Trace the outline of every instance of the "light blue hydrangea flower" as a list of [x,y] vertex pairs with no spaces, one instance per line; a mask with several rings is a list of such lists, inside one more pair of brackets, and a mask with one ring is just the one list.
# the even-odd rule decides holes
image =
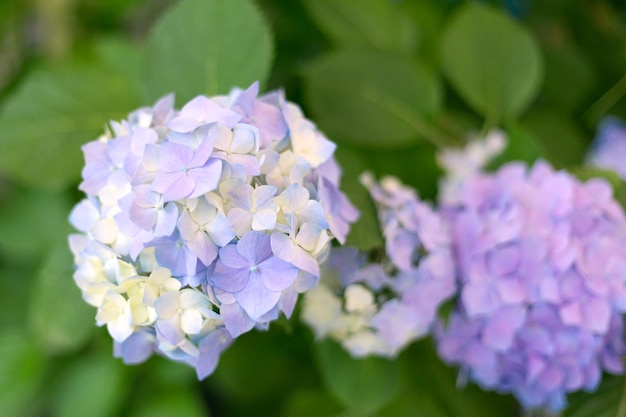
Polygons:
[[281,313],[290,316],[299,294],[314,287],[319,277],[319,264],[327,256],[333,237],[343,242],[358,213],[339,189],[340,170],[333,158],[335,147],[294,104],[286,101],[280,91],[258,97],[257,82],[246,90],[234,89],[228,96],[212,97],[197,96],[177,112],[172,95],[160,99],[152,108],[140,108],[122,122],[112,122],[105,135],[83,146],[85,161],[80,189],[88,195],[71,211],[70,222],[82,233],[69,236],[76,267],[74,278],[86,301],[97,307],[96,324],[107,327],[115,342],[115,354],[128,363],[139,363],[155,352],[194,366],[201,379],[213,372],[221,352],[239,335],[254,328],[264,329]]
[[448,321],[437,333],[439,355],[447,362],[459,365],[463,376],[484,388],[513,394],[525,408],[547,408],[555,412],[565,407],[567,393],[583,389],[590,391],[597,387],[603,370],[615,373],[623,373],[621,358],[624,353],[622,315],[626,308],[626,220],[622,208],[613,198],[610,184],[598,178],[582,182],[563,171],[555,171],[549,164],[539,161],[529,169],[519,163],[508,163],[492,174],[478,173],[469,177],[458,187],[455,202],[442,208],[450,222],[460,288],[459,302]]

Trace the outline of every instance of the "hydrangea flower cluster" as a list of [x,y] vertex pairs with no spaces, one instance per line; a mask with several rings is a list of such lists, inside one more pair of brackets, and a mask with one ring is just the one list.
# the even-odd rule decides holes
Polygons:
[[202,379],[215,369],[220,353],[238,336],[254,328],[264,328],[281,313],[290,316],[298,295],[316,285],[320,272],[319,263],[326,258],[333,237],[343,242],[358,213],[338,187],[341,172],[333,157],[336,145],[323,136],[294,103],[287,102],[279,91],[258,97],[258,83],[245,90],[234,89],[228,96],[195,98],[176,111],[172,95],[159,100],[154,107],[138,109],[121,123],[112,122],[110,132],[83,147],[85,161],[80,188],[88,196],[73,209],[69,220],[82,233],[69,236],[76,265],[74,278],[86,301],[97,308],[97,325],[106,326],[115,342],[115,354],[128,363],[139,363],[155,352],[194,366]]
[[430,206],[419,200],[415,192],[392,177],[384,177],[380,183],[376,183],[370,174],[366,174],[362,178],[378,208],[378,216],[386,244],[384,259],[379,262],[368,262],[367,256],[352,248],[334,248],[319,286],[305,294],[302,319],[311,326],[318,338],[330,337],[338,341],[355,357],[374,355],[393,357],[409,343],[427,334],[434,324],[439,306],[455,293],[456,287],[448,227]]
[[587,161],[590,165],[600,168],[613,170],[624,180],[626,180],[626,165],[624,161],[626,157],[626,125],[618,119],[614,117],[607,117],[600,122],[594,144],[588,156]]
[[581,182],[566,172],[554,170],[548,163],[538,161],[529,169],[521,163],[508,163],[492,174],[483,173],[470,176],[458,190],[456,202],[442,208],[450,222],[460,288],[458,305],[449,318],[447,325],[437,331],[438,352],[447,363],[460,364],[462,375],[485,388],[514,394],[525,408],[546,407],[555,412],[566,405],[565,394],[582,389],[594,390],[604,370],[614,373],[623,373],[621,358],[624,352],[622,315],[626,309],[626,221],[622,208],[613,198],[610,184],[598,178]]

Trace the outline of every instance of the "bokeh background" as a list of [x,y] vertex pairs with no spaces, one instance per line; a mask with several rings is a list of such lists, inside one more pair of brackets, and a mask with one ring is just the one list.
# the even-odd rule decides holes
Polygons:
[[[81,196],[77,189],[82,161],[80,145],[96,138],[109,120],[119,120],[136,107],[150,104],[161,94],[174,90],[180,105],[197,94],[226,94],[232,83],[260,80],[264,90],[282,88],[339,147],[337,155],[344,168],[344,188],[363,213],[348,242],[365,250],[375,249],[381,242],[372,208],[356,177],[364,170],[396,175],[429,199],[435,198],[440,172],[434,157],[438,146],[462,145],[470,133],[480,135],[497,126],[507,132],[511,146],[499,160],[545,158],[582,176],[601,174],[610,177],[620,197],[626,195],[624,184],[613,175],[581,167],[600,120],[609,114],[626,120],[626,7],[623,0],[502,0],[498,1],[390,0],[2,0],[0,4],[0,415],[8,417],[211,416],[375,416],[456,417],[521,415],[514,400],[458,382],[457,373],[437,360],[430,339],[413,344],[394,361],[378,359],[355,361],[332,343],[318,343],[296,317],[275,321],[268,332],[251,332],[241,337],[221,358],[216,373],[200,383],[191,368],[157,357],[132,368],[112,357],[112,342],[105,329],[95,327],[95,310],[82,301],[72,279],[72,259],[67,247],[68,213]],[[624,377],[606,377],[598,393],[573,395],[565,416],[626,416]],[[219,22],[233,65],[215,88],[196,83],[190,63],[203,58],[203,48],[215,40],[206,28]],[[182,3],[194,3],[179,14],[178,31],[159,30]],[[238,44],[241,33],[254,37],[257,31],[270,39],[266,45]],[[222,6],[219,16],[204,16],[205,4]],[[256,6],[251,16],[236,11],[250,4]],[[237,26],[258,17],[260,27]],[[469,25],[463,22],[462,15],[470,15]]]

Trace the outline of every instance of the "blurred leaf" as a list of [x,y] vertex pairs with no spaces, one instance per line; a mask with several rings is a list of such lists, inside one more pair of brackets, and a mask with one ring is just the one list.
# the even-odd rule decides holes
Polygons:
[[543,157],[545,152],[541,147],[541,143],[536,143],[536,138],[525,129],[517,124],[513,124],[506,130],[507,143],[506,147],[502,153],[492,160],[489,164],[490,167],[495,168],[499,167],[504,164],[511,161],[521,161],[526,162],[528,166],[532,165],[536,160]]
[[334,398],[324,391],[312,390],[300,390],[293,393],[287,400],[282,410],[281,417],[316,417],[325,416],[323,417],[339,416],[343,408],[338,404]]
[[32,264],[34,259],[38,259],[49,249],[51,242],[61,236],[66,236],[71,230],[67,219],[71,206],[69,198],[66,194],[15,187],[0,202],[0,249],[11,257],[25,260]]
[[73,271],[73,260],[66,243],[65,234],[56,239],[57,244],[52,247],[42,267],[38,273],[32,290],[30,324],[36,339],[44,349],[50,353],[55,354],[78,350],[87,342],[95,326],[95,309],[84,301],[72,277]]
[[210,415],[203,403],[197,391],[188,389],[191,387],[179,386],[173,386],[166,390],[152,391],[139,398],[139,402],[131,411],[128,415],[134,417],[170,417],[174,416],[189,417],[209,417]]
[[567,44],[556,46],[544,48],[545,66],[545,80],[542,90],[542,96],[546,105],[568,112],[574,111],[580,108],[584,101],[588,97],[594,82],[594,74],[590,65],[583,54],[572,45]]
[[362,251],[368,251],[378,247],[382,247],[384,243],[378,222],[374,204],[367,190],[359,181],[359,176],[366,170],[367,164],[359,157],[358,153],[345,147],[339,147],[335,154],[344,172],[341,183],[341,187],[351,201],[358,209],[360,213],[358,221],[352,225],[345,244],[349,246],[355,247]]
[[439,108],[441,104],[440,86],[435,77],[406,57],[383,52],[368,51],[342,51],[325,57],[315,63],[307,70],[305,84],[307,99],[315,116],[315,120],[333,140],[377,149],[395,147],[417,142],[421,135],[428,134],[429,126],[428,120]]
[[228,93],[232,87],[246,88],[256,80],[263,83],[267,78],[272,60],[272,43],[271,34],[260,13],[251,0],[182,0],[171,8],[155,26],[145,49],[145,78],[148,98],[152,100],[173,91],[181,104],[200,94],[211,95]]
[[626,379],[622,376],[604,375],[604,376],[596,392],[590,393],[581,392],[572,394],[568,397],[569,405],[563,412],[563,417],[622,417],[626,416]]
[[518,416],[518,405],[510,395],[503,395],[492,392],[487,392],[470,383],[466,386],[460,386],[457,379],[458,369],[446,365],[440,360],[430,339],[425,339],[413,344],[403,352],[398,360],[403,384],[403,397],[409,396],[414,399],[419,411],[426,417],[473,417],[496,416]]
[[533,137],[533,140],[541,151],[544,158],[546,158],[559,168],[579,164],[582,160],[585,154],[587,147],[587,141],[583,132],[580,127],[576,125],[572,119],[562,114],[544,110],[529,113],[521,120],[521,127]]
[[117,43],[115,54],[100,54],[99,50],[95,50],[95,56],[88,60],[74,60],[63,65],[49,68],[40,68],[29,75],[6,102],[0,117],[0,170],[16,180],[38,187],[56,188],[68,185],[78,179],[83,162],[80,146],[86,142],[94,139],[103,132],[103,127],[109,120],[121,118],[140,103],[137,81],[129,78],[127,71],[119,71],[126,66],[132,66],[136,59],[136,51],[130,44]]
[[366,415],[379,409],[391,400],[396,394],[398,390],[398,375],[399,369],[398,362],[376,357],[369,357],[365,359],[355,359],[338,344],[330,340],[326,340],[317,344],[317,355],[321,373],[326,386],[333,395],[349,408],[351,412],[360,415]]
[[53,402],[51,407],[55,417],[110,417],[120,410],[126,400],[130,386],[125,374],[125,369],[121,362],[108,355],[99,353],[93,353],[89,355],[84,355],[69,363],[62,374],[56,379],[53,386],[54,392]]
[[419,35],[418,55],[422,64],[430,69],[435,70],[439,65],[439,41],[445,20],[445,8],[451,6],[451,2],[447,5],[442,4],[441,0],[422,0],[418,1],[403,1],[397,2],[402,11],[413,19],[418,29]]
[[541,84],[543,67],[539,49],[532,35],[524,28],[494,9],[468,2],[451,18],[443,35],[441,52],[443,71],[453,86],[469,106],[484,116],[490,126],[497,125],[503,120],[514,118],[523,112],[536,95]]
[[304,4],[311,15],[325,33],[339,46],[356,47],[366,46],[382,50],[409,51],[415,48],[417,41],[417,32],[413,24],[401,10],[399,5],[387,0],[305,0]]
[[45,371],[45,364],[42,354],[30,341],[21,329],[3,328],[0,338],[0,409],[3,417],[23,417],[31,415],[41,400],[38,390]]

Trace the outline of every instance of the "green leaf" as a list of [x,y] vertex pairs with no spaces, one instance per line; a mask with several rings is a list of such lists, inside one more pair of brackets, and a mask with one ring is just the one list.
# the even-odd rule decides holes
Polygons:
[[318,124],[333,140],[377,149],[404,146],[418,141],[432,129],[428,121],[441,106],[440,86],[435,77],[408,58],[390,53],[370,51],[342,51],[330,55],[316,62],[306,72],[305,87],[306,97]]
[[135,417],[169,417],[173,416],[196,417],[208,417],[210,416],[200,397],[195,390],[191,390],[187,387],[170,387],[166,390],[156,391],[152,391],[147,395],[139,397],[139,402],[128,415]]
[[360,184],[359,177],[366,169],[367,165],[356,151],[351,150],[346,147],[339,147],[336,151],[335,155],[344,172],[341,183],[341,188],[346,194],[349,199],[358,209],[360,213],[359,219],[352,225],[345,244],[349,246],[355,247],[362,251],[368,251],[378,247],[382,247],[384,243],[378,222],[374,204],[368,192],[364,186]]
[[315,21],[326,35],[340,46],[355,47],[372,47],[380,50],[401,51],[410,51],[414,49],[417,43],[417,31],[410,19],[401,11],[400,5],[387,0],[305,0],[304,4]]
[[501,13],[493,9],[468,2],[451,18],[443,35],[441,47],[442,66],[444,73],[454,88],[470,107],[484,116],[489,125],[497,125],[500,121],[515,118],[524,111],[537,94],[542,79],[543,67],[540,51],[530,32]]
[[154,27],[145,49],[145,69],[146,95],[151,100],[173,91],[181,104],[200,94],[210,95],[227,94],[234,86],[245,88],[256,80],[263,83],[268,75],[272,59],[272,41],[270,32],[261,15],[251,0],[183,0],[173,6]]
[[28,337],[24,334],[22,329],[12,328],[3,328],[0,338],[0,409],[3,416],[8,417],[24,417],[32,414],[39,404],[38,392],[45,370],[45,362],[42,354],[30,341]]
[[128,71],[119,71],[126,66],[133,66],[136,61],[136,51],[127,43],[117,43],[115,54],[102,53],[98,46],[90,60],[74,60],[63,65],[35,70],[22,82],[13,95],[7,99],[0,118],[0,170],[15,180],[38,187],[57,188],[69,185],[79,178],[83,160],[80,146],[103,133],[103,127],[110,120],[125,117],[126,113],[139,105],[139,87],[136,80],[130,79]]
[[543,157],[549,160],[556,166],[560,168],[579,164],[583,159],[587,149],[587,141],[584,133],[580,127],[569,117],[560,113],[550,111],[542,110],[532,112],[523,118],[520,126],[533,137],[533,141],[541,151]]
[[321,374],[326,386],[333,395],[339,400],[353,413],[357,415],[366,415],[374,412],[389,402],[396,394],[398,390],[398,376],[399,369],[398,362],[376,357],[369,357],[365,359],[356,359],[352,357],[339,345],[329,339],[317,344],[317,354]]
[[125,369],[121,362],[108,354],[94,353],[88,356],[82,356],[78,359],[71,362],[58,377],[52,386],[54,395],[51,407],[54,417],[107,417],[112,416],[121,409],[126,400],[130,386],[125,374]]
[[563,412],[563,417],[626,417],[626,379],[622,376],[604,375],[603,379],[597,390],[592,393],[587,393],[581,392],[570,395],[568,399],[569,405]]
[[32,263],[34,259],[39,259],[49,248],[52,242],[60,236],[65,236],[72,230],[67,219],[71,208],[70,199],[66,194],[57,192],[39,191],[27,188],[13,187],[8,192],[0,201],[0,250],[14,259],[20,259]]
[[295,392],[288,398],[282,410],[281,417],[318,417],[323,416],[327,417],[336,416],[338,417],[343,409],[342,406],[338,404],[334,398],[324,391],[318,390],[303,389]]
[[526,162],[528,166],[532,165],[538,158],[545,157],[545,151],[537,141],[535,136],[530,133],[525,129],[517,124],[513,124],[506,131],[507,142],[506,149],[489,163],[489,167],[496,168],[510,161],[521,161]]
[[594,83],[594,74],[588,59],[572,44],[563,44],[565,45],[552,46],[544,48],[545,65],[546,71],[544,84],[542,88],[543,104],[568,112],[573,112],[580,108],[584,101],[588,98]]
[[60,236],[56,245],[52,247],[42,267],[38,273],[32,291],[30,314],[30,323],[35,339],[48,352],[52,354],[58,354],[77,350],[84,345],[92,334],[95,327],[95,309],[84,301],[72,277],[73,271],[73,261],[66,242],[65,236]]

